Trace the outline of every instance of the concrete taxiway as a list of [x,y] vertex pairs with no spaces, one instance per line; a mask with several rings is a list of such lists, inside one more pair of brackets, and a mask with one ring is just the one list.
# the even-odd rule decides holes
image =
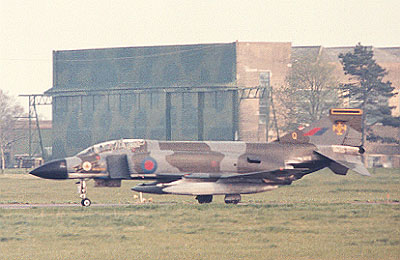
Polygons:
[[[19,209],[42,208],[60,208],[79,207],[83,207],[78,203],[61,203],[35,204],[11,203],[6,204],[0,204],[0,209]],[[111,204],[92,204],[87,208],[96,207],[120,207],[135,206],[147,204],[159,205],[172,204],[177,204],[177,202],[161,202],[141,203],[137,203]],[[383,204],[400,205],[400,201],[394,200],[387,201],[350,201],[345,204]],[[279,202],[273,203],[265,203],[271,205],[280,205],[289,204],[291,203]],[[247,202],[242,202],[238,205],[260,204],[261,203]],[[193,202],[188,204],[197,204]]]

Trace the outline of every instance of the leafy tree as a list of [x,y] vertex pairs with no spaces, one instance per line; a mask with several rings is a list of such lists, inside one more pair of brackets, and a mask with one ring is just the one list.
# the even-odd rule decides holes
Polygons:
[[319,119],[326,114],[329,109],[337,105],[338,99],[336,91],[337,80],[334,76],[334,67],[329,64],[319,54],[317,57],[307,56],[298,57],[292,63],[292,67],[286,79],[285,84],[277,94],[277,98],[280,104],[284,109],[281,114],[285,119],[285,123],[284,130],[291,130],[295,129],[301,125],[306,125]]
[[16,141],[18,138],[15,133],[15,124],[18,117],[22,115],[23,109],[17,104],[16,104],[15,100],[6,94],[0,89],[0,146],[1,168],[3,172],[5,165],[5,155],[6,149],[8,149],[12,143]]
[[[365,137],[368,129],[367,125],[371,125],[377,123],[381,123],[385,125],[400,126],[400,119],[392,117],[391,112],[392,108],[388,104],[389,98],[395,95],[394,90],[390,81],[384,81],[383,78],[387,75],[387,71],[379,65],[373,57],[374,55],[371,47],[363,46],[358,42],[353,51],[345,54],[340,53],[339,58],[346,75],[351,75],[350,79],[350,83],[342,84],[343,96],[345,98],[349,98],[350,102],[354,103],[352,107],[361,108],[364,112],[362,122],[362,143],[364,144]],[[377,137],[371,134],[366,138],[369,140],[377,139]]]

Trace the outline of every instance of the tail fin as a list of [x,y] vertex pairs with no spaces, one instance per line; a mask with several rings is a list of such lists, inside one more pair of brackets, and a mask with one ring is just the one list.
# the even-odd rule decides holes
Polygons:
[[313,123],[309,126],[303,129],[294,131],[286,135],[280,139],[280,142],[301,143],[311,143],[317,145],[335,145],[358,146],[362,145],[361,138],[361,129],[362,115],[363,113],[361,109],[348,109],[350,108],[340,109],[336,108],[330,110],[329,116],[323,118]]
[[350,169],[362,175],[370,175],[368,171],[364,166],[362,162],[362,155],[365,150],[361,147],[362,143],[361,138],[362,110],[358,109],[331,109],[328,117],[322,119],[301,130],[297,130],[288,134],[281,139],[281,142],[300,143],[309,143],[313,144],[317,147],[315,153],[324,158],[330,161],[329,167],[334,173],[344,175]]

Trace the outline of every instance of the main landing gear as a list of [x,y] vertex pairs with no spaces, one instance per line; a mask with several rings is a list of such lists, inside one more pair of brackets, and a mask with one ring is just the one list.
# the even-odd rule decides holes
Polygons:
[[91,205],[91,201],[86,196],[87,189],[86,180],[82,179],[81,178],[79,182],[77,182],[78,186],[78,188],[81,200],[81,205],[85,207],[89,207]]
[[226,204],[238,204],[241,200],[241,195],[239,194],[227,194],[229,195],[225,195],[225,199],[224,200]]
[[[226,204],[238,204],[241,200],[241,195],[239,194],[228,194],[226,195],[224,200]],[[201,204],[207,203],[211,203],[213,198],[213,196],[211,195],[198,195],[194,198]]]
[[207,203],[211,203],[213,198],[213,196],[211,195],[198,195],[194,198],[201,204]]

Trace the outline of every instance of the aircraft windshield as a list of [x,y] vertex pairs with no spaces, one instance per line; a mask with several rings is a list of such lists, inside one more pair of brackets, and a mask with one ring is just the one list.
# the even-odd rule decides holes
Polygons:
[[100,153],[104,152],[109,151],[124,149],[129,149],[133,151],[141,147],[145,144],[145,141],[140,139],[124,139],[120,140],[108,141],[91,146],[80,152],[76,155],[80,155],[94,153]]

